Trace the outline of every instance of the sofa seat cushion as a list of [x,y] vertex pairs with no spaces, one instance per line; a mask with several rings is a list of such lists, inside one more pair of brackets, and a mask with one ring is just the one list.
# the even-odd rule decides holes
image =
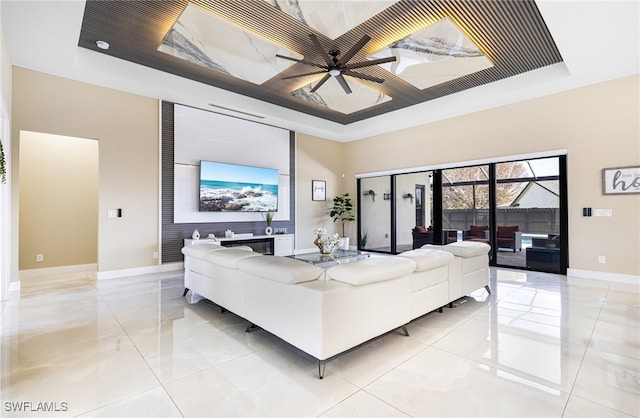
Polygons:
[[429,248],[423,248],[404,252],[398,255],[400,257],[406,257],[416,262],[416,272],[430,270],[449,264],[454,260],[454,256],[452,253]]
[[486,255],[491,249],[490,245],[481,242],[471,241],[459,241],[454,243],[449,244],[442,247],[442,251],[447,251],[456,256],[464,258],[469,258],[474,257],[480,255]]
[[213,251],[208,253],[204,256],[204,260],[221,267],[233,268],[237,268],[237,263],[241,260],[251,257],[262,257],[264,255],[243,249],[238,249],[234,247],[221,251]]
[[287,284],[293,284],[306,282],[314,280],[322,279],[324,275],[324,270],[317,266],[304,262],[285,257],[273,256],[265,256],[261,257],[250,257],[237,261],[237,268],[242,271],[261,278]]
[[413,272],[416,267],[416,262],[406,257],[386,256],[368,258],[361,261],[337,265],[329,268],[326,272],[326,276],[327,280],[334,280],[353,285],[364,285],[377,282],[389,280],[405,276]]
[[181,250],[182,253],[188,256],[201,259],[207,254],[213,251],[225,250],[225,248],[218,244],[202,243],[204,244],[194,244],[183,247]]

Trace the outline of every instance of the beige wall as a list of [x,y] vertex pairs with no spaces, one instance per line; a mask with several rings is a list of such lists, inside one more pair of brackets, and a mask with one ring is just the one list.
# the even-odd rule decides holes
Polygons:
[[0,301],[8,300],[9,294],[9,286],[11,273],[14,269],[12,265],[11,248],[11,186],[11,143],[10,128],[11,124],[12,72],[11,62],[5,42],[4,35],[1,25],[2,19],[1,14],[2,7],[0,7],[0,137],[5,155],[5,161],[7,172],[7,184],[0,184]]
[[[50,267],[97,264],[98,220],[98,141],[23,131],[20,135],[20,153],[19,188],[20,192],[19,235],[19,269],[23,270]],[[36,262],[36,254],[43,254],[43,262]]]
[[[341,234],[341,226],[339,222],[333,223],[328,210],[332,203],[333,197],[346,191],[347,179],[341,176],[345,169],[343,154],[343,144],[318,138],[303,134],[297,134],[296,147],[296,250],[316,249],[313,243],[313,229],[325,226],[329,230]],[[311,184],[312,180],[326,180],[326,201],[311,201]],[[352,230],[350,236],[355,236],[355,224],[351,223],[346,226],[347,235]]]
[[[355,194],[354,174],[456,162],[561,149],[568,149],[570,268],[577,269],[639,275],[640,267],[637,255],[640,251],[640,196],[602,196],[600,178],[602,168],[640,164],[639,102],[639,78],[635,76],[512,105],[345,144],[301,134],[297,137],[296,192],[296,249],[312,249],[312,229],[321,226],[338,229],[328,216],[328,208],[334,196],[346,191]],[[12,136],[15,146],[21,130],[96,139],[100,141],[99,232],[98,262],[100,271],[104,271],[153,265],[152,252],[157,251],[158,233],[158,101],[18,68],[13,69],[13,123]],[[327,180],[327,202],[311,202],[311,183],[312,179]],[[581,207],[613,209],[613,218],[582,218]],[[107,209],[124,208],[124,218],[107,219]],[[14,146],[12,152],[12,173],[17,173],[18,147]],[[352,222],[348,230],[353,244],[356,228]],[[606,255],[607,264],[597,264],[598,255]],[[15,178],[11,190],[19,190]]]
[[[568,175],[570,268],[574,269],[634,275],[640,275],[640,195],[606,196],[601,195],[601,168],[640,165],[640,135],[639,76],[633,76],[520,103],[344,144],[347,164],[348,191],[354,191],[356,182],[353,174],[412,167],[452,163],[488,158],[563,149],[568,150]],[[611,218],[582,217],[582,207],[588,207],[614,210]],[[599,255],[606,255],[607,264],[598,264]]]
[[[14,162],[19,161],[19,139],[21,130],[99,140],[100,145],[99,172],[98,241],[98,272],[149,266],[158,263],[152,257],[154,251],[158,251],[159,211],[159,116],[158,101],[134,95],[19,68],[13,67],[13,122],[12,126],[14,175],[19,171]],[[123,208],[123,218],[107,218],[107,210]],[[13,179],[12,190],[18,190],[18,179]],[[17,206],[18,196],[13,196],[13,204]]]

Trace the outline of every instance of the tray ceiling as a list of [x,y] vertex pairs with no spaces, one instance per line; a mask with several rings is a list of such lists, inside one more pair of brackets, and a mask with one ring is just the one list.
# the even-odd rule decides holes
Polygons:
[[[562,59],[534,1],[369,1],[328,1],[301,0],[297,2],[277,0],[143,1],[90,1],[86,3],[78,45],[105,54],[342,124],[352,123],[560,62]],[[325,60],[308,35],[315,34],[326,51],[339,50],[345,53],[366,34],[372,38],[349,62],[360,62],[393,55],[399,58],[395,63],[358,68],[357,72],[385,80],[382,84],[344,76],[354,93],[347,96],[335,80],[330,80],[311,96],[308,92],[321,75],[298,78],[282,78],[319,70],[312,66],[275,58],[276,53],[324,66]],[[111,47],[107,50],[97,48],[96,41],[107,41]]]

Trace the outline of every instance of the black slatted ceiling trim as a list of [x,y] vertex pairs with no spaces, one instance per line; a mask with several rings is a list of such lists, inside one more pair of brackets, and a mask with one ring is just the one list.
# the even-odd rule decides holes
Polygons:
[[[460,1],[456,0],[405,0],[397,2],[370,19],[333,40],[311,29],[262,0],[194,0],[193,3],[246,27],[250,30],[302,55],[309,61],[323,64],[323,59],[308,37],[309,33],[315,33],[326,49],[339,49],[344,53],[366,33],[373,38],[352,60],[356,61],[365,60],[368,54],[407,33],[407,27],[417,31],[427,24],[449,16],[488,56],[495,67],[426,89],[420,90],[379,67],[362,68],[357,71],[386,79],[382,85],[362,82],[392,97],[391,101],[348,115],[319,107],[292,97],[289,93],[298,85],[300,80],[281,80],[282,76],[309,72],[310,66],[295,64],[282,74],[275,76],[260,86],[177,58],[157,51],[159,44],[187,4],[186,0],[172,1],[141,0],[137,1],[113,1],[87,0],[79,45],[96,51],[252,97],[337,122],[346,124],[506,78],[563,61],[533,0]],[[113,47],[108,51],[97,50],[95,43],[97,39],[107,40]]]

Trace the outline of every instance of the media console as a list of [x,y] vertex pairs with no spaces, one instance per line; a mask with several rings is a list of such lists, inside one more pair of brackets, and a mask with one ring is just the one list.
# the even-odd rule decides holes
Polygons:
[[271,235],[242,236],[231,238],[222,238],[210,239],[206,238],[197,240],[189,239],[184,239],[184,246],[202,243],[212,243],[224,246],[249,246],[256,252],[269,255],[284,256],[294,255],[294,234],[275,234]]

